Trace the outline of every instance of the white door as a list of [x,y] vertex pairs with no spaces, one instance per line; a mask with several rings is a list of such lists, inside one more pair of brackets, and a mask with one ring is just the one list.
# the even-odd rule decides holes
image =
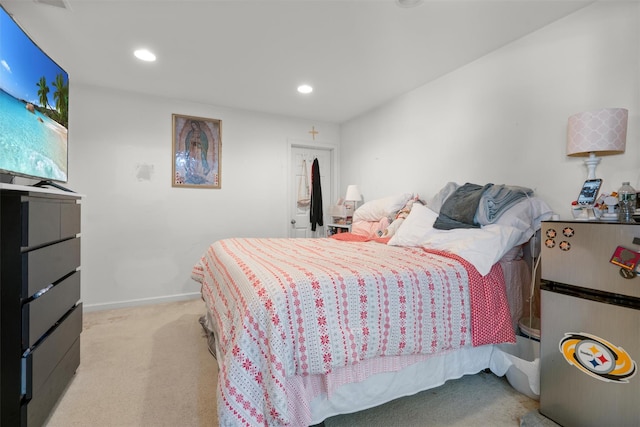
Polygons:
[[[313,160],[317,159],[319,165],[323,212],[327,212],[330,205],[334,203],[333,186],[333,175],[334,171],[333,158],[334,150],[330,148],[309,147],[302,145],[291,145],[290,172],[290,220],[289,237],[322,237],[326,235],[324,226],[317,226],[315,232],[311,231],[310,214],[310,204],[298,203],[305,192],[307,184],[311,193],[311,176]],[[324,215],[324,225],[328,220]]]

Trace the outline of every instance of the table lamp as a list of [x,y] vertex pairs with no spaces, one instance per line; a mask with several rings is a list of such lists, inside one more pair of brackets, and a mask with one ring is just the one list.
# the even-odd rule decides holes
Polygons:
[[347,215],[347,222],[350,222],[354,212],[357,206],[357,203],[362,200],[361,192],[360,191],[358,185],[348,185],[345,197],[345,202],[352,202],[352,207],[348,208]]
[[578,157],[588,157],[585,161],[588,171],[588,179],[596,179],[595,170],[601,159],[595,154],[604,155],[620,154],[625,152],[628,115],[628,110],[621,108],[606,108],[598,110],[580,113],[570,116],[568,122],[567,147],[567,156]]

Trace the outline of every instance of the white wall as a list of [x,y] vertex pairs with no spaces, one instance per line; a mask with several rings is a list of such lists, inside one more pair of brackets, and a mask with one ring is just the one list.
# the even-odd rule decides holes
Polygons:
[[[288,140],[307,141],[311,144],[338,143],[338,125],[301,120],[148,96],[71,84],[70,134],[68,187],[84,195],[82,221],[82,298],[87,309],[108,308],[198,295],[199,287],[190,278],[191,269],[211,242],[222,238],[242,236],[269,237],[286,237],[288,230]],[[172,188],[171,183],[172,113],[222,119],[221,189]],[[308,132],[313,125],[320,132],[314,143]]]
[[[579,159],[565,157],[566,121],[570,114],[600,107],[625,107],[631,110],[626,154],[604,157],[597,174],[605,180],[604,189],[615,189],[626,179],[640,189],[640,156],[638,144],[640,104],[639,12],[637,3],[591,6],[341,126],[123,92],[76,85],[71,86],[69,187],[83,195],[82,298],[88,310],[198,296],[197,284],[190,279],[191,268],[211,242],[224,237],[243,236],[286,237],[288,224],[288,140],[313,142],[308,132],[313,126],[320,131],[316,142],[340,145],[341,192],[350,182],[359,184],[367,200],[399,191],[416,191],[429,198],[448,181],[511,183],[532,187],[560,213],[568,216],[568,203],[575,198],[587,171]],[[222,190],[171,188],[171,113],[222,119]]]
[[341,126],[341,183],[358,183],[366,200],[399,192],[414,191],[429,200],[447,181],[522,185],[532,188],[564,218],[570,217],[569,203],[575,199],[586,176],[586,170],[582,158],[566,158],[566,130],[568,117],[575,113],[606,107],[622,107],[630,110],[626,154],[602,158],[596,174],[604,180],[603,191],[616,191],[624,179],[640,191],[640,58],[639,3],[604,2],[592,5],[500,49],[466,66]]

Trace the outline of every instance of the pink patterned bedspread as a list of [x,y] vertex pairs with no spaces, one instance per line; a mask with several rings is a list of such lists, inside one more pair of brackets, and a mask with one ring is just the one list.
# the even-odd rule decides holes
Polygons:
[[483,277],[467,262],[455,256],[415,248],[390,246],[374,242],[347,242],[328,238],[312,239],[236,239],[219,240],[210,247],[193,269],[192,278],[201,284],[201,292],[216,325],[219,351],[218,413],[221,425],[272,426],[296,425],[300,420],[290,419],[287,396],[286,377],[328,373],[335,369],[376,357],[441,353],[466,346],[515,341],[500,265],[496,264],[489,274]]

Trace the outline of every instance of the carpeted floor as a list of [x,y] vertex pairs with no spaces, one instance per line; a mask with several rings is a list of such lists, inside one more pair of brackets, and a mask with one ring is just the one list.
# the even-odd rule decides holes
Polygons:
[[217,364],[207,349],[203,332],[198,320],[204,309],[204,304],[199,299],[172,303],[84,313],[84,329],[81,336],[81,362],[73,380],[48,422],[48,427],[67,427],[208,426],[217,426],[215,403],[217,372]]
[[[84,313],[84,328],[81,338],[81,363],[75,376],[47,423],[47,427],[132,427],[145,426],[162,427],[217,426],[216,403],[217,364],[209,352],[199,318],[204,312],[204,304],[199,300],[185,301],[97,312]],[[481,373],[451,381],[438,388],[400,399],[370,410],[329,418],[325,423],[326,427],[425,426],[520,426],[533,427],[555,425],[537,414],[538,403],[515,391],[504,378],[499,378],[490,373]]]
[[400,426],[406,427],[439,426],[467,427],[472,426],[518,426],[524,415],[533,410],[537,410],[538,402],[531,399],[515,391],[504,378],[500,378],[491,373],[482,372],[478,374],[465,376],[457,380],[451,380],[440,387],[390,402],[381,406],[357,413],[332,417],[325,421],[325,427],[347,427],[356,426],[377,427]]

